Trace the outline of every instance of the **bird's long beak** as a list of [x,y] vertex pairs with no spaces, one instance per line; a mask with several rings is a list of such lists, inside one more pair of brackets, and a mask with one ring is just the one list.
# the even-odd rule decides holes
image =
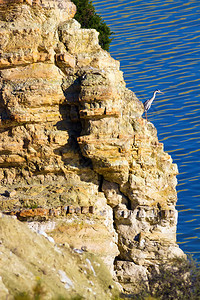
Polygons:
[[161,94],[164,94],[164,92],[160,91]]

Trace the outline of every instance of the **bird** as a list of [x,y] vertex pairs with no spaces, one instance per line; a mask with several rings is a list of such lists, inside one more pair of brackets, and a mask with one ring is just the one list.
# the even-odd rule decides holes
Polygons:
[[156,93],[159,93],[164,94],[164,93],[157,89],[156,89],[153,94],[152,98],[151,98],[147,100],[143,103],[144,107],[145,117],[146,115],[146,121],[147,119],[147,112],[150,108],[152,103],[154,100],[156,96]]

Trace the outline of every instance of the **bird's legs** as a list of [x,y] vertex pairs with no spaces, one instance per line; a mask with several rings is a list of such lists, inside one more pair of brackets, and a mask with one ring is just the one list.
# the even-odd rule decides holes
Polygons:
[[147,112],[145,112],[146,119],[148,122],[147,116]]

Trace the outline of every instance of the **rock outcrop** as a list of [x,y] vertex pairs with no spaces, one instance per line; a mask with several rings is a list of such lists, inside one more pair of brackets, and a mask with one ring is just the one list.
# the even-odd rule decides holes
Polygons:
[[155,126],[142,118],[143,106],[132,91],[127,89],[118,62],[99,46],[97,32],[93,29],[81,29],[80,24],[73,19],[76,9],[72,2],[65,0],[0,0],[0,134],[0,209],[6,214],[11,214],[29,222],[29,226],[34,228],[42,226],[60,243],[67,243],[76,248],[85,247],[90,251],[102,257],[125,290],[131,292],[140,277],[147,278],[156,265],[175,256],[184,255],[176,244],[176,233],[177,213],[175,207],[177,198],[176,189],[177,166],[173,164],[171,158],[163,149],[163,144],[159,143]]
[[28,228],[28,226],[8,216],[0,217],[0,300],[15,299],[100,299],[102,298],[107,300],[115,298],[118,294],[118,289],[113,281],[110,273],[100,259],[99,259],[92,254],[82,250],[70,248],[68,244],[57,245],[51,237],[41,230],[34,232]]

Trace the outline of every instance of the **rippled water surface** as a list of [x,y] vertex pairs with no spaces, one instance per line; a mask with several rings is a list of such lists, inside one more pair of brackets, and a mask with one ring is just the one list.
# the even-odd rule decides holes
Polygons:
[[180,246],[185,252],[194,254],[196,258],[200,261],[200,115],[200,53],[199,49],[200,43],[200,0],[191,1],[183,0],[137,0],[133,1],[121,0],[114,1],[92,0],[96,10],[103,18],[115,34],[109,51],[113,57],[120,61],[127,87],[134,91],[139,99],[143,102],[152,96],[152,92],[158,88],[166,94],[157,96],[148,114],[149,120],[157,127],[159,140],[164,143],[165,149],[179,166],[178,185],[178,201],[177,208],[179,212],[179,217],[177,233],[177,239]]

